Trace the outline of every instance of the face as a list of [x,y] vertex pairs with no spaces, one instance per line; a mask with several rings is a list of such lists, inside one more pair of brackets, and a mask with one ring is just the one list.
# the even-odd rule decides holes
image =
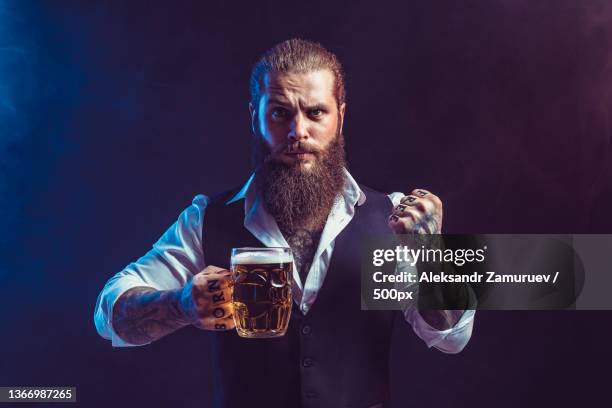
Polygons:
[[303,171],[310,172],[325,153],[328,146],[341,131],[344,115],[345,103],[338,108],[334,94],[334,77],[332,72],[327,69],[305,73],[270,73],[266,74],[259,106],[249,105],[251,115],[253,131],[259,133],[271,152],[269,159],[292,166],[297,166]]

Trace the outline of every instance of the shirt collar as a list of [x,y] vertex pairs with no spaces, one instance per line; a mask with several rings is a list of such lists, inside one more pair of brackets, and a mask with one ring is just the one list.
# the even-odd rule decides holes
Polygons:
[[[366,195],[361,189],[358,184],[346,168],[342,168],[345,176],[345,186],[343,191],[341,194],[344,196],[345,202],[353,206],[360,206],[364,204],[366,200]],[[228,205],[236,201],[246,198],[245,203],[245,214],[248,214],[254,202],[256,201],[254,183],[255,173],[252,173],[248,180],[243,186],[238,193],[237,193],[229,200],[225,203]]]

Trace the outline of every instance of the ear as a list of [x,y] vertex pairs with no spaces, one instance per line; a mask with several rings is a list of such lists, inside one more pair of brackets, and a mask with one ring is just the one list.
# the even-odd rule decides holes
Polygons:
[[252,103],[249,103],[249,109],[251,120],[251,126],[253,134],[256,134],[255,127],[256,125],[257,127],[257,122],[256,124],[257,118],[256,111]]
[[347,103],[342,103],[339,108],[339,117],[340,121],[339,125],[340,131],[342,134],[344,119],[346,104]]

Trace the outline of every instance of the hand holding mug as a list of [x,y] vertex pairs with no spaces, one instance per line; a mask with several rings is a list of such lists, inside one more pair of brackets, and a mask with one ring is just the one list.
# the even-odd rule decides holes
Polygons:
[[235,328],[233,317],[232,294],[232,280],[230,271],[222,268],[210,265],[202,271],[194,276],[182,290],[180,296],[179,307],[184,315],[189,319],[192,324],[201,329],[208,330],[230,330]]

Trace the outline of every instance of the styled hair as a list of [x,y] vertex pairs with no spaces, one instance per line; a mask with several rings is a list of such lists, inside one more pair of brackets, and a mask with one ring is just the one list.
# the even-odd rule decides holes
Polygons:
[[276,45],[264,53],[253,67],[250,78],[250,92],[251,102],[254,108],[258,109],[259,104],[264,84],[264,77],[268,72],[291,73],[305,73],[325,69],[330,70],[334,76],[334,94],[338,107],[345,102],[345,89],[344,76],[341,64],[336,55],[324,48],[321,44],[297,38],[292,38]]

